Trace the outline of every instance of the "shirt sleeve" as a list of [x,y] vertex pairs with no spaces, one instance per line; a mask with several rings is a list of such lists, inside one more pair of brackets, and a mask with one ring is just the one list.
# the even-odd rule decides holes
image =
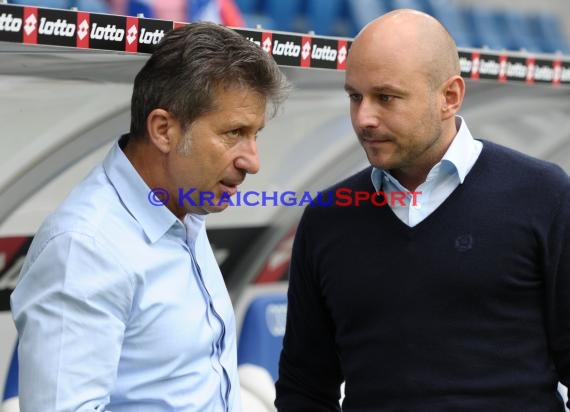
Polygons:
[[[566,178],[565,183],[559,186],[561,200],[551,227],[546,256],[546,291],[547,319],[550,347],[559,379],[566,387],[570,387],[570,179]],[[570,400],[567,405],[570,409]]]
[[126,272],[108,250],[89,236],[77,233],[65,233],[50,239],[23,269],[20,281],[11,297],[12,312],[19,336],[19,399],[22,412],[41,411],[105,411],[110,398],[110,392],[115,382],[125,327],[129,315],[134,288]]
[[286,328],[279,366],[279,376],[276,385],[276,399],[275,404],[279,412],[308,411],[320,412],[329,411],[340,411],[340,385],[343,380],[335,344],[333,324],[322,297],[311,259],[315,257],[311,250],[311,234],[308,222],[310,208],[307,208],[297,230],[293,248],[290,272]]

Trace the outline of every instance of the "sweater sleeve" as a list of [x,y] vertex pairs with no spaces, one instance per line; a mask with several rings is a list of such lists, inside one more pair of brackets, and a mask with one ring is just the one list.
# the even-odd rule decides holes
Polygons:
[[315,267],[312,261],[315,257],[313,251],[318,233],[311,230],[311,211],[315,213],[318,209],[308,207],[305,211],[298,228],[293,247],[289,281],[287,318],[284,345],[279,362],[279,377],[276,383],[276,399],[275,404],[279,412],[310,411],[318,412],[331,411],[340,411],[340,385],[343,379],[334,339],[334,328],[321,293]]
[[[546,263],[546,308],[549,342],[550,348],[560,382],[570,388],[570,179],[566,176],[559,188],[560,202],[550,229]],[[566,404],[570,409],[570,401]]]

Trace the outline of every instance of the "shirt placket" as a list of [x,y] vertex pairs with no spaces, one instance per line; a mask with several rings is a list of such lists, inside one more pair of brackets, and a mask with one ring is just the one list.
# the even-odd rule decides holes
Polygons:
[[224,341],[226,328],[222,318],[216,310],[214,304],[212,297],[205,284],[200,267],[195,256],[195,252],[193,247],[189,247],[189,250],[194,271],[196,274],[200,290],[206,301],[207,312],[206,313],[208,324],[211,326],[214,333],[218,333],[218,337],[213,343],[212,351],[213,365],[214,369],[220,377],[220,395],[223,403],[224,411],[229,411],[229,395],[231,388],[231,384],[228,373],[223,365],[221,360],[224,347]]
[[407,195],[406,201],[408,208],[408,215],[409,223],[410,227],[413,227],[425,217],[426,211],[428,206],[430,189],[430,182],[426,182],[416,189],[416,192],[423,192],[420,194],[416,193],[414,198],[411,194]]

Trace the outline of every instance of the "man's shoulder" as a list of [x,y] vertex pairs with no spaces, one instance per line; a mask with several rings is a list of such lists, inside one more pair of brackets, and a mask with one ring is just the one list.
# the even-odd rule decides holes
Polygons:
[[120,238],[124,237],[129,226],[133,227],[136,223],[124,206],[114,188],[99,165],[78,185],[74,188],[68,196],[44,221],[36,233],[33,247],[42,249],[51,240],[57,237],[74,237],[92,241],[113,248],[121,244]]
[[73,230],[83,232],[93,235],[108,223],[110,215],[120,208],[120,202],[116,193],[101,168],[97,167],[78,185],[73,189],[69,195],[49,217],[46,221],[46,226],[53,230],[64,231]]
[[487,140],[483,140],[483,151],[497,172],[504,173],[504,178],[523,180],[529,183],[535,182],[542,184],[568,185],[570,181],[567,173],[557,164],[528,155],[514,149]]
[[366,192],[372,194],[375,190],[371,178],[372,167],[369,166],[363,169],[323,190],[320,191],[316,198],[305,210],[305,215],[312,215],[316,213],[320,216],[336,216],[337,211],[344,210],[343,215],[346,219],[346,211],[353,208],[341,207],[346,205],[347,197],[351,198],[350,202],[353,202],[352,196],[357,192]]
[[516,204],[524,199],[526,210],[542,210],[545,205],[549,205],[548,210],[557,210],[562,203],[567,202],[570,197],[570,177],[561,167],[553,163],[533,157],[510,148],[492,142],[484,141],[483,151],[481,156],[483,159],[473,176],[479,182],[487,183],[488,187],[496,193],[501,193],[500,198],[512,204]]
[[336,193],[340,189],[349,189],[355,191],[359,190],[368,191],[374,190],[371,179],[372,165],[365,168],[342,180],[327,188],[322,192],[325,194],[332,193]]

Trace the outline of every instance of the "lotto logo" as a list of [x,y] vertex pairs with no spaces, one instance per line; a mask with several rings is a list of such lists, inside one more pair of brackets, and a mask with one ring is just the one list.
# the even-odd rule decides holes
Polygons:
[[91,28],[90,38],[97,40],[106,40],[116,42],[120,42],[124,39],[125,35],[125,30],[122,29],[113,24],[108,24],[104,26],[99,26],[94,22]]
[[0,31],[11,32],[19,32],[22,27],[22,18],[13,17],[13,15],[9,13],[2,13],[0,16]]
[[34,14],[30,14],[26,19],[25,21],[24,28],[25,33],[29,36],[30,35],[36,30],[37,24],[37,19],[35,15]]
[[68,23],[65,19],[58,19],[55,21],[50,21],[43,17],[40,20],[40,25],[38,31],[39,34],[46,35],[50,35],[68,37],[73,37],[75,34],[76,25],[72,23]]

